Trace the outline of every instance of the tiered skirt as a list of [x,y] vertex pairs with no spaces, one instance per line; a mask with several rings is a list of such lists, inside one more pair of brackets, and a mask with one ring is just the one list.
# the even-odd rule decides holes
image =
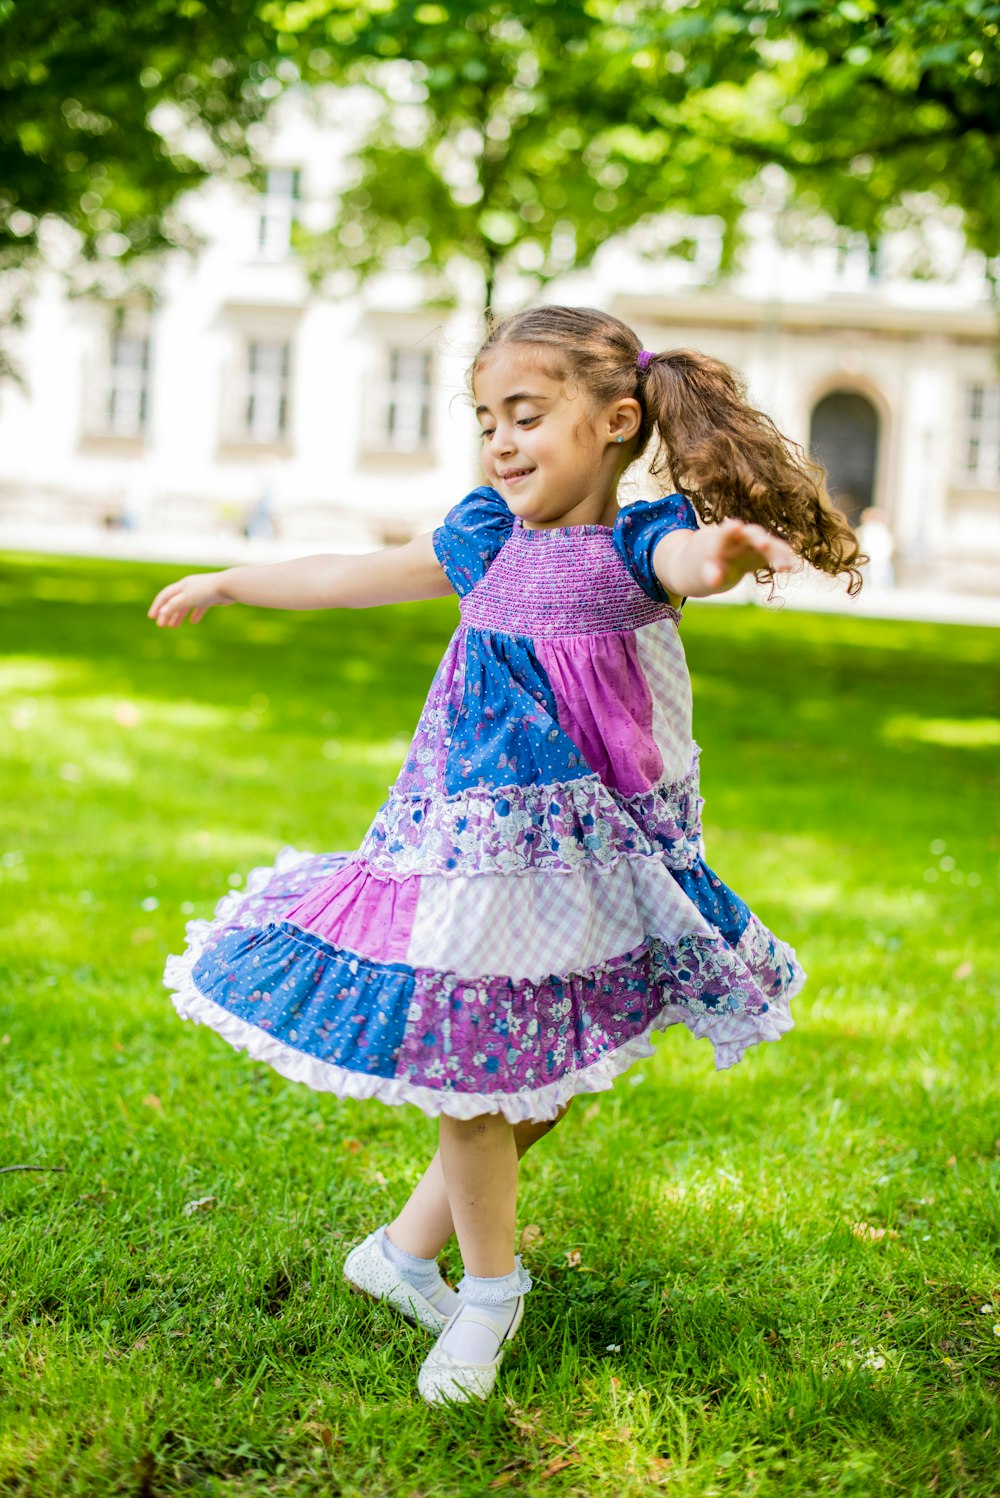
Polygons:
[[650,1035],[677,1023],[713,1043],[717,1068],[731,1067],[753,1045],[778,1038],[793,1025],[788,1005],[805,978],[794,956],[717,877],[702,859],[696,760],[684,780],[625,798],[591,775],[570,783],[455,795],[390,795],[357,853],[308,853],[289,848],[220,901],[212,919],[189,922],[185,954],[169,958],[165,976],[180,1015],[202,1023],[290,1079],[343,1096],[414,1104],[425,1112],[466,1118],[497,1111],[513,1122],[550,1119],[574,1096],[606,1089],[631,1063],[652,1053]]

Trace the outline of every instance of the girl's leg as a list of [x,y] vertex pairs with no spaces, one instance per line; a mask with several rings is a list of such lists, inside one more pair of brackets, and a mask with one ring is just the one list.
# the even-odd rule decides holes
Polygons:
[[512,1125],[500,1115],[490,1114],[469,1120],[459,1120],[444,1116],[440,1120],[439,1152],[454,1225],[467,1275],[495,1278],[513,1273],[518,1161]]
[[[387,1235],[392,1243],[409,1254],[426,1259],[434,1259],[456,1231],[439,1149],[435,1154],[421,1179],[397,1216],[388,1224]],[[516,1158],[518,1162],[531,1146],[553,1129],[570,1107],[568,1102],[553,1120],[536,1123],[523,1123],[512,1126]]]
[[531,1283],[514,1254],[518,1161],[513,1126],[494,1113],[469,1120],[441,1118],[439,1148],[442,1172],[465,1272],[458,1289],[459,1305],[422,1367],[417,1383],[422,1395],[432,1403],[447,1398],[485,1397],[493,1385],[504,1345],[518,1328],[523,1308],[523,1295]]

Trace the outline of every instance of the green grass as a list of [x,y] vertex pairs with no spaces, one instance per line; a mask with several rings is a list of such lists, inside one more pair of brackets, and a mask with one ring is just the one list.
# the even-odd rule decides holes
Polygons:
[[346,1246],[392,1213],[434,1147],[434,1125],[413,1110],[344,1103],[290,1084],[175,1016],[160,976],[190,914],[209,915],[220,892],[287,843],[310,849],[355,847],[392,779],[455,614],[450,602],[355,614],[296,615],[228,608],[195,628],[159,632],[144,616],[151,595],[180,569],[8,555],[0,560],[0,745],[5,775],[0,817],[0,1164],[50,1167],[0,1175],[0,1494],[471,1496],[509,1490],[532,1495],[996,1494],[1000,1323],[996,959],[998,928],[998,634],[991,631],[692,606],[684,623],[702,747],[708,860],[798,952],[810,975],[792,1035],[717,1076],[709,1047],[677,1031],[611,1092],[583,1102],[523,1166],[520,1221],[541,1229],[524,1253],[534,1279],[523,1332],[486,1408],[433,1413],[414,1393],[426,1339],[384,1310],[347,1295],[339,1271]]

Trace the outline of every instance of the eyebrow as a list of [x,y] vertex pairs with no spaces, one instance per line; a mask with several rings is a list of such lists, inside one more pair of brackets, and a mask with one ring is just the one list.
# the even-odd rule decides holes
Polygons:
[[[509,407],[521,401],[528,400],[539,402],[549,401],[550,397],[528,392],[516,392],[504,398],[502,404]],[[475,413],[477,417],[490,410],[486,405],[481,404],[476,407]]]

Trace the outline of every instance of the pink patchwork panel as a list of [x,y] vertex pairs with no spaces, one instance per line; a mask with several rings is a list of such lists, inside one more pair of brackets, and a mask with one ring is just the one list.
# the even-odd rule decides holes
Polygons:
[[337,947],[377,962],[405,962],[418,898],[420,879],[415,876],[401,880],[381,879],[357,862],[353,862],[313,889],[306,898],[284,913],[282,918]]
[[664,761],[652,734],[653,700],[639,658],[635,633],[608,633],[597,635],[536,640],[536,652],[549,678],[556,701],[559,725],[578,747],[586,761],[604,783],[627,797],[647,791],[660,780]]

